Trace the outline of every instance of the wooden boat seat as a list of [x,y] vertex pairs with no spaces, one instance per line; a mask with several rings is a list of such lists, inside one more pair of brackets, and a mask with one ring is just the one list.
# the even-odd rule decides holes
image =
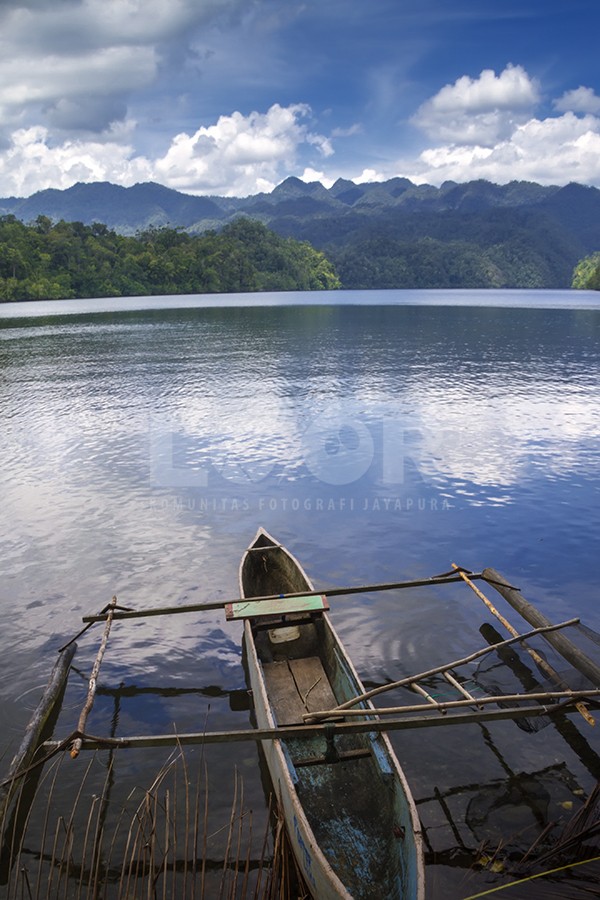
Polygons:
[[279,616],[297,613],[304,613],[318,611],[329,610],[328,602],[325,595],[311,595],[289,598],[279,597],[268,600],[255,600],[251,599],[225,604],[226,620],[257,618],[269,616]]
[[263,663],[263,668],[267,691],[273,707],[278,725],[283,726],[298,724],[304,724],[303,714],[335,708],[338,704],[327,676],[319,657],[312,656],[298,659],[292,659]]

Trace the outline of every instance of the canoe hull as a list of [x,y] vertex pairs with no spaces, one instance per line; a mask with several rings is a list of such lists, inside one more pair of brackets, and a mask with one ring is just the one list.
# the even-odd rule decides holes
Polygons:
[[[262,749],[278,804],[283,814],[294,856],[314,897],[326,900],[350,900],[351,896],[345,889],[317,845],[314,834],[301,806],[295,799],[296,790],[282,741],[261,741]],[[252,692],[257,726],[263,729],[276,727],[266,692],[250,624],[246,621],[244,634],[245,650],[250,686]]]
[[[392,900],[422,900],[424,879],[420,824],[410,790],[387,736],[378,732],[335,738],[341,761],[324,762],[331,747],[324,737],[262,742],[263,751],[280,807],[283,811],[293,852],[313,896],[319,900],[347,900],[379,896]],[[300,637],[279,645],[271,639],[278,633],[260,625],[260,620],[246,620],[244,627],[245,655],[258,728],[270,728],[299,721],[302,713],[291,702],[289,685],[294,679],[299,695],[308,710],[328,707],[326,691],[332,692],[337,704],[365,691],[326,612],[312,614],[310,622],[298,615]],[[247,597],[271,593],[314,590],[300,563],[261,528],[239,567],[241,595]],[[365,718],[374,707],[364,702]],[[269,567],[276,584],[266,577]],[[289,615],[289,623],[294,629],[294,615]]]

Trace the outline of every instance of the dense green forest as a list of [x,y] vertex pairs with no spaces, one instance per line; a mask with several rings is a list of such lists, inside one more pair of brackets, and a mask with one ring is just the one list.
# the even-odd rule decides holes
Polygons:
[[[392,227],[378,222],[341,245],[331,241],[324,250],[316,250],[308,241],[275,233],[258,220],[240,217],[222,228],[193,235],[180,228],[151,227],[134,236],[122,235],[102,224],[58,221],[42,215],[27,226],[11,214],[0,217],[0,301],[86,297],[324,289],[464,288],[543,287],[562,282],[565,264],[564,239],[549,228],[530,228],[513,212],[498,211],[493,228],[471,213],[468,231],[463,225],[463,239],[453,239],[445,232],[445,216],[421,217],[411,236],[400,221]],[[581,259],[571,276],[573,288],[600,289],[600,252]]]
[[[121,242],[114,272],[108,271],[105,292],[148,292],[149,275],[143,263],[144,252],[163,254],[155,235],[168,228],[169,258],[162,273],[158,265],[156,290],[221,290],[304,286],[304,273],[299,280],[288,266],[292,245],[281,248],[286,263],[265,268],[261,256],[267,237],[257,231],[257,274],[247,287],[247,271],[237,272],[235,263],[229,272],[215,265],[217,234],[228,240],[227,227],[243,217],[260,223],[281,237],[309,243],[332,263],[345,289],[426,288],[569,288],[578,262],[600,248],[600,190],[572,183],[561,187],[522,182],[497,185],[481,180],[464,183],[445,182],[439,188],[393,177],[390,181],[358,184],[340,179],[328,188],[318,182],[307,183],[291,176],[269,192],[243,198],[186,195],[154,183],[142,183],[126,188],[106,183],[77,184],[63,191],[49,189],[25,198],[0,198],[0,214],[27,223],[79,222],[91,228],[99,221],[125,239],[149,235],[141,255],[138,244]],[[211,257],[200,274],[194,261],[180,284],[181,255],[188,258],[197,251],[198,258]],[[129,255],[143,264],[128,271],[119,261]],[[111,254],[119,239],[106,237],[101,246]],[[209,244],[191,244],[186,236],[209,238]],[[245,260],[249,245],[236,246]],[[11,263],[4,261],[4,270],[11,274]],[[118,270],[122,284],[113,284]],[[57,276],[66,274],[59,266]]]
[[[401,216],[379,216],[372,224],[355,229],[350,235],[325,240],[312,229],[314,234],[290,229],[288,236],[304,239],[323,250],[335,266],[344,287],[357,289],[380,288],[518,288],[535,289],[570,285],[574,266],[583,254],[572,240],[548,219],[522,210],[497,209],[492,212],[418,212]],[[285,233],[279,221],[269,225],[280,233]]]
[[576,267],[573,276],[572,287],[577,289],[600,290],[600,252],[598,252],[581,260]]
[[356,289],[385,288],[414,288],[418,289],[453,288],[542,288],[559,281],[561,273],[556,271],[561,266],[537,251],[530,235],[528,245],[521,244],[517,236],[485,248],[474,241],[442,239],[425,236],[409,242],[380,235],[341,250],[331,247],[325,251],[334,264],[344,287]]
[[234,221],[217,234],[212,230],[200,236],[192,236],[178,229],[152,228],[133,237],[120,235],[103,225],[60,221],[54,225],[47,216],[38,216],[32,225],[24,225],[12,215],[0,216],[0,301],[145,295],[290,290],[336,289],[340,282],[330,262],[308,243],[278,236],[259,222],[243,218]]

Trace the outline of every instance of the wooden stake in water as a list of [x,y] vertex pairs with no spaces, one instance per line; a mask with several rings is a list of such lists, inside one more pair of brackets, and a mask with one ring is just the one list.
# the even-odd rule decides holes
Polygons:
[[[494,587],[504,598],[532,627],[537,628],[551,624],[547,617],[538,610],[517,591],[495,570],[487,567],[482,574],[484,579]],[[568,662],[596,686],[600,687],[600,667],[565,636],[549,633],[547,640]],[[474,576],[470,576],[472,581]]]
[[33,758],[47,722],[52,712],[62,695],[68,675],[70,665],[76,650],[76,644],[72,644],[69,648],[60,654],[50,675],[49,680],[42,697],[28,725],[22,742],[13,759],[6,777],[0,785],[0,837],[6,812],[14,792],[16,782],[23,770],[27,770],[29,763]]
[[[85,726],[87,719],[93,705],[95,696],[99,671],[106,648],[111,627],[115,608],[117,604],[117,595],[113,596],[107,612],[106,622],[101,642],[89,681],[88,694],[83,708],[78,721],[77,731],[81,733],[85,732]],[[73,743],[70,752],[71,757],[74,759],[78,756],[82,746],[82,739],[78,736]]]

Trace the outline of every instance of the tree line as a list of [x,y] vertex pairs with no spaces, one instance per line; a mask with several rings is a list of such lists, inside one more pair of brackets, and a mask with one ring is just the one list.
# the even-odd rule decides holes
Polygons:
[[120,235],[99,223],[85,225],[79,222],[53,222],[45,215],[26,226],[13,215],[0,216],[0,301],[146,295],[335,289],[340,287],[340,280],[326,256],[306,242],[278,236],[256,220],[239,218],[219,232],[210,231],[200,235],[191,235],[179,229],[151,228],[132,237]]
[[600,251],[581,260],[575,268],[573,276],[572,287],[577,289],[596,290],[600,290]]
[[[529,246],[524,246],[513,231],[483,247],[471,241],[421,237],[409,241],[379,229],[345,247],[330,246],[318,251],[308,241],[277,234],[255,219],[240,217],[219,231],[192,235],[179,228],[150,228],[134,236],[124,236],[99,223],[85,225],[80,222],[52,221],[42,214],[28,226],[12,215],[0,216],[0,301],[89,297],[330,289],[409,288],[544,287],[561,281],[562,249],[548,232],[528,236]],[[580,260],[572,275],[572,287],[600,290],[600,252]],[[555,252],[548,254],[549,244]]]
[[518,288],[535,289],[570,285],[575,262],[582,255],[550,219],[536,219],[532,214],[513,210],[494,210],[483,212],[424,213],[376,221],[370,226],[336,243],[307,233],[289,235],[308,239],[324,251],[335,266],[344,287],[357,289],[384,288],[434,289],[441,288]]

